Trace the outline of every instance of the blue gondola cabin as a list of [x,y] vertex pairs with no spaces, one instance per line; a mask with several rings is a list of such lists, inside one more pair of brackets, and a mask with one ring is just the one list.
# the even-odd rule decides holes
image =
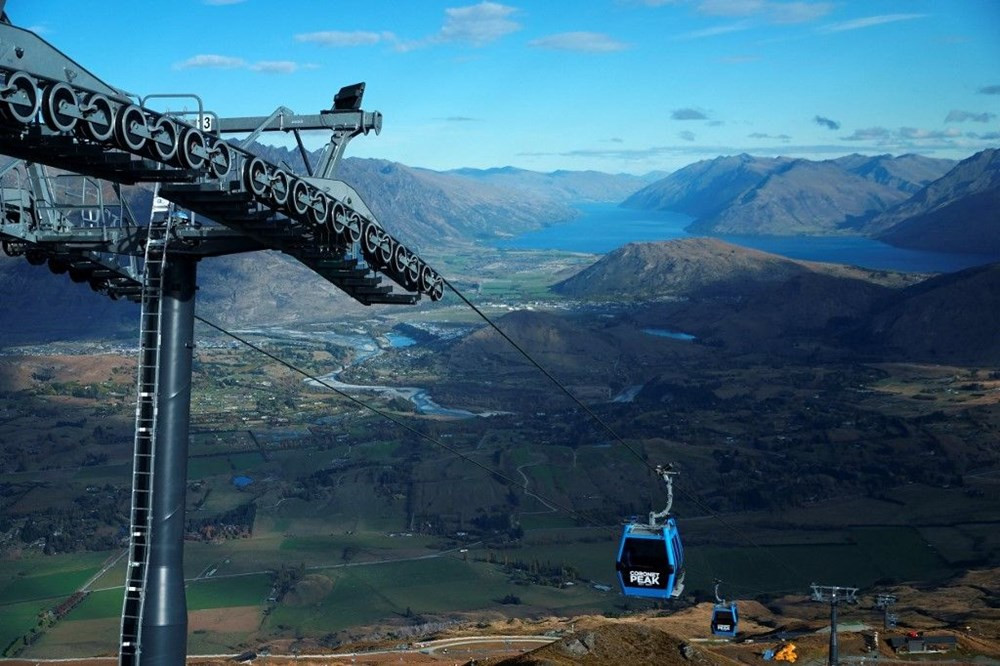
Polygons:
[[623,594],[627,596],[661,599],[681,596],[683,588],[683,549],[675,520],[671,517],[661,526],[653,528],[647,525],[632,523],[626,524],[621,540],[616,563],[617,575]]
[[713,635],[728,637],[736,637],[738,626],[738,610],[735,602],[731,602],[727,604],[717,604],[713,607],[713,611],[711,621],[711,630]]

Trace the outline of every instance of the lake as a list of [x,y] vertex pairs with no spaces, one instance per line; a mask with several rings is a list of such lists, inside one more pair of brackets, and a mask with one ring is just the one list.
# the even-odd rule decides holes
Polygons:
[[[497,243],[497,247],[515,249],[543,249],[602,254],[610,252],[630,242],[662,241],[693,237],[683,229],[693,221],[692,217],[679,213],[623,209],[612,203],[578,205],[579,217],[570,221],[556,224]],[[846,264],[872,269],[911,272],[951,272],[1000,260],[1000,256],[935,252],[898,248],[872,239],[856,237],[744,236],[720,235],[720,239],[739,245],[795,259]]]

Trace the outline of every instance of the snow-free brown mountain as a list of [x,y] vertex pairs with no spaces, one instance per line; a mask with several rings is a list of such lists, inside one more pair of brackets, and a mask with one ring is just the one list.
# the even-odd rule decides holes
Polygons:
[[[441,172],[378,159],[347,158],[340,163],[336,177],[355,187],[383,225],[404,242],[418,246],[436,242],[465,244],[477,240],[508,237],[560,221],[572,219],[578,214],[571,204],[582,202],[617,202],[649,183],[654,176],[643,177],[626,174],[607,174],[590,171],[561,171],[542,173],[508,167],[497,169],[463,169]],[[297,170],[303,168],[301,155],[288,149],[257,144],[253,150],[273,163],[285,162]],[[314,164],[319,156],[317,151],[310,157]]]
[[[468,243],[476,239],[504,237],[540,227],[545,224],[573,218],[577,213],[566,202],[534,192],[526,193],[487,183],[476,182],[456,175],[411,167],[381,159],[348,158],[341,161],[335,176],[354,187],[382,224],[395,236],[403,242],[416,247],[434,243]],[[254,151],[273,163],[286,163],[296,170],[303,170],[301,155],[284,148],[254,144]],[[314,164],[319,156],[315,152],[311,158]]]
[[955,162],[912,155],[867,157],[855,155],[824,161],[784,158],[760,158],[744,154],[700,162],[684,168],[638,192],[623,202],[624,207],[681,212],[695,217],[688,230],[695,233],[758,235],[821,235],[844,233],[844,227],[854,218],[869,216],[907,199],[914,192],[948,171]]
[[715,294],[731,297],[757,291],[808,273],[818,273],[864,280],[877,272],[834,264],[798,261],[709,237],[694,237],[664,242],[630,243],[610,253],[576,275],[557,284],[552,289],[558,293],[577,298],[596,300],[654,300],[686,298],[696,294]]
[[1000,364],[1000,262],[934,277],[903,290],[893,298],[882,303],[867,317],[861,329],[864,335],[856,341],[887,355],[904,354],[911,358],[925,361],[993,365]]
[[978,153],[959,163],[945,175],[929,184],[911,197],[870,220],[861,228],[864,233],[875,236],[893,245],[916,249],[984,254],[1000,254],[1000,150],[990,149]]
[[1000,263],[927,279],[914,275],[792,260],[710,239],[696,238],[658,243],[629,244],[552,288],[561,294],[585,300],[633,302],[635,321],[642,325],[683,331],[696,336],[703,343],[736,351],[768,351],[776,354],[793,353],[797,344],[805,341],[868,357],[988,364],[1000,362],[1000,346],[996,313],[1000,311]]
[[[499,183],[483,182],[465,176],[413,168],[384,160],[347,158],[340,163],[337,176],[355,187],[383,224],[396,237],[421,252],[471,244],[477,240],[505,237],[573,217],[577,212],[566,202],[566,193],[548,195],[543,188],[526,192]],[[281,323],[330,319],[346,309],[363,308],[333,286],[297,262],[278,253],[262,252],[212,259],[199,264],[200,312],[226,326],[249,321]],[[109,337],[123,332],[131,340],[136,323],[136,309],[92,292],[87,285],[72,284],[66,275],[53,275],[44,267],[31,266],[22,258],[8,258],[0,254],[0,281],[7,286],[0,301],[0,334],[8,341]],[[632,177],[609,176],[604,180],[591,173],[564,172],[554,177],[566,188],[579,180],[578,190],[617,199],[623,190],[639,186]],[[303,170],[301,154],[284,148],[255,144],[254,151],[275,164],[285,163],[297,171]],[[130,205],[139,220],[147,219],[152,197],[148,187],[127,188]],[[526,172],[517,176],[517,182],[533,178]],[[314,165],[319,152],[310,155]],[[544,180],[550,177],[538,173],[537,178]]]
[[500,168],[484,169],[465,168],[444,172],[474,181],[557,199],[572,203],[619,202],[646,186],[665,176],[664,172],[654,172],[640,176],[629,174],[611,174],[595,171],[581,171],[559,170],[551,172],[538,172],[509,166]]

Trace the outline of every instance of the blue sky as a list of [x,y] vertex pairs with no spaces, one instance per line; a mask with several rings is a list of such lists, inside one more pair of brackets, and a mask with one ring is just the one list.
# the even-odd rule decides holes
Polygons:
[[[382,158],[431,169],[514,166],[541,171],[560,169],[639,173],[674,169],[723,154],[785,155],[821,159],[852,153],[914,153],[959,159],[1000,143],[1000,2],[989,0],[533,0],[490,2],[419,0],[176,0],[169,2],[38,0],[7,0],[6,10],[15,25],[32,29],[108,83],[138,94],[191,92],[219,115],[267,115],[281,104],[305,115],[327,107],[339,86],[366,81],[365,109],[384,113],[383,133],[355,139],[347,155]],[[308,137],[309,147],[319,147],[322,137]]]

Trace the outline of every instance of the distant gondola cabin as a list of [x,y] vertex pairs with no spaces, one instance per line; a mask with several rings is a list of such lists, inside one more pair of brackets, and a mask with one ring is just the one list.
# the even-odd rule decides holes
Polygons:
[[736,637],[738,626],[738,609],[734,601],[727,604],[717,604],[713,607],[713,611],[711,621],[711,628],[712,634],[717,636]]

